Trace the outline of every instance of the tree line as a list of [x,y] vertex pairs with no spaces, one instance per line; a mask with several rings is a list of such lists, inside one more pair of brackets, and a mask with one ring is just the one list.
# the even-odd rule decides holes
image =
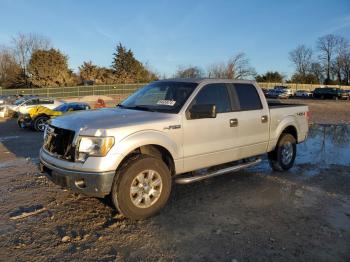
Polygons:
[[310,84],[328,84],[349,85],[350,81],[350,45],[348,40],[341,36],[330,34],[321,37],[317,39],[315,48],[308,47],[302,44],[289,52],[289,61],[293,64],[295,69],[290,79],[287,79],[286,75],[277,71],[269,71],[263,74],[258,75],[253,67],[250,66],[249,61],[244,53],[238,53],[226,62],[209,65],[206,71],[197,66],[179,67],[174,77],[211,77],[235,79],[252,78],[259,82],[265,82],[280,83],[284,82]]
[[[158,74],[154,72],[145,64],[136,59],[133,52],[120,43],[116,45],[115,51],[112,55],[112,63],[110,67],[101,67],[96,65],[91,61],[86,61],[79,67],[77,73],[70,69],[68,63],[68,57],[59,50],[53,47],[51,42],[47,37],[33,33],[27,34],[20,33],[13,37],[10,46],[0,46],[0,86],[7,88],[40,87],[70,86],[86,84],[142,83],[149,82],[160,78]],[[302,44],[289,52],[289,59],[296,69],[289,80],[282,72],[274,71],[269,71],[264,74],[257,74],[255,69],[250,64],[249,60],[244,52],[236,53],[226,61],[210,64],[205,70],[198,66],[180,66],[172,77],[191,78],[205,77],[214,78],[243,79],[254,79],[259,82],[286,82],[312,84],[338,84],[349,85],[350,79],[350,48],[349,41],[341,36],[330,34],[317,39],[315,48],[308,47]]]
[[115,52],[113,54],[111,67],[101,67],[94,64],[90,61],[83,62],[76,73],[69,68],[67,55],[63,54],[59,49],[53,48],[51,41],[46,37],[36,34],[24,34],[20,33],[12,38],[11,46],[4,46],[0,47],[0,86],[7,88],[46,87],[69,86],[88,84],[103,84],[126,83],[146,83],[158,79],[157,74],[152,71],[147,65],[142,63],[136,59],[132,51],[121,44],[117,44]]

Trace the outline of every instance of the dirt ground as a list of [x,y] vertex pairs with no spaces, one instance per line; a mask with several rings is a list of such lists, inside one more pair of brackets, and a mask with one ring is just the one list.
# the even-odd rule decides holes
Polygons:
[[[315,122],[324,125],[312,125],[308,141],[298,146],[298,154],[295,165],[289,172],[277,173],[270,171],[266,158],[259,165],[240,172],[225,175],[191,185],[174,185],[170,201],[158,216],[142,221],[129,221],[118,214],[108,199],[95,199],[73,194],[51,183],[37,171],[38,153],[42,140],[42,134],[18,129],[14,120],[0,121],[0,261],[133,261],[137,260],[224,261],[350,261],[350,125],[343,125],[350,122],[350,101],[323,101],[319,104],[308,100],[290,100],[290,102],[309,104]],[[36,210],[42,211],[24,218],[17,218],[21,214]]]

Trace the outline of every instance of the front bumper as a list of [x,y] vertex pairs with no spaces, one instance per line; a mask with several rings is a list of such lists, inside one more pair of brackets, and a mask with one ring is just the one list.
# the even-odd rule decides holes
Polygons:
[[41,158],[40,161],[40,169],[41,173],[45,174],[51,181],[60,186],[71,190],[74,192],[83,194],[88,196],[97,197],[103,197],[107,195],[111,192],[111,188],[114,180],[115,172],[114,171],[104,172],[84,172],[73,170],[66,169],[52,165]]

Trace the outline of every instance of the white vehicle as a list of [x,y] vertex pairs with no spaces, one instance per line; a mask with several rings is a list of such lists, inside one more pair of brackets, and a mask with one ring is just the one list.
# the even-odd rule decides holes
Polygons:
[[[174,79],[154,82],[140,89],[115,108],[77,112],[52,119],[46,129],[44,136],[44,144],[40,151],[41,171],[56,184],[82,194],[99,197],[110,195],[114,204],[121,214],[132,219],[142,219],[157,213],[165,204],[170,194],[172,182],[186,184],[239,170],[259,163],[261,155],[267,154],[271,167],[278,171],[288,170],[293,166],[297,150],[296,144],[303,142],[307,138],[308,128],[308,106],[282,103],[268,103],[261,89],[252,81],[216,79]],[[200,170],[210,168],[207,173]]]
[[14,104],[10,105],[7,106],[8,110],[11,110],[17,113],[26,114],[27,114],[30,109],[36,106],[41,105],[46,107],[50,109],[53,109],[65,102],[50,98],[32,97],[25,97],[27,98],[22,98],[15,101]]
[[295,94],[296,97],[311,97],[312,95],[313,94],[309,91],[305,90],[297,90]]
[[294,95],[294,91],[291,89],[285,86],[276,86],[275,85],[274,90],[284,91],[282,92],[289,97],[293,96]]

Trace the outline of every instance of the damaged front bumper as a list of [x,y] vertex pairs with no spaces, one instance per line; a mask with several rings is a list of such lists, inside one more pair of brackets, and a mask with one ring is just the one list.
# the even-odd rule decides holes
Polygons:
[[107,195],[111,192],[111,188],[114,180],[115,172],[114,171],[104,172],[90,172],[71,170],[55,166],[51,164],[40,158],[40,172],[50,179],[51,181],[60,186],[71,190],[74,192],[83,194],[88,196],[97,197],[103,197]]

